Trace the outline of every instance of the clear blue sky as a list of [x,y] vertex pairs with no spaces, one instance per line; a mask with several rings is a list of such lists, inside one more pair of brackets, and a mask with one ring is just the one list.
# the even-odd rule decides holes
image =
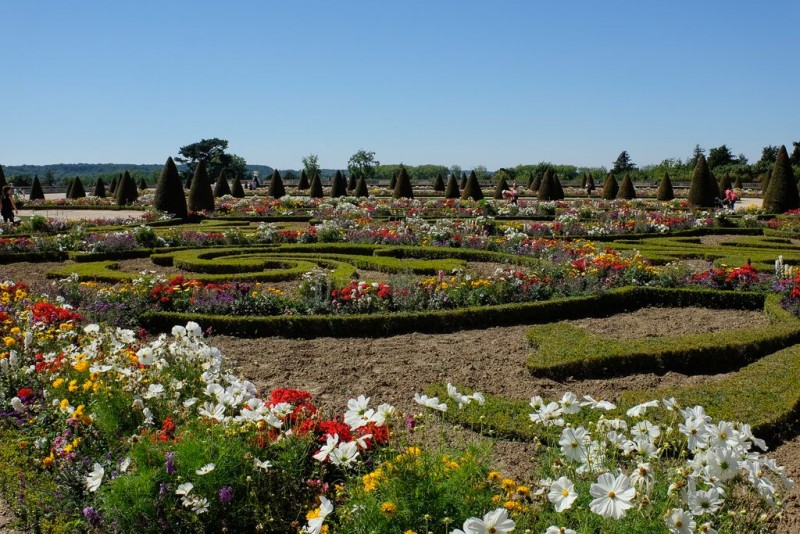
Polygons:
[[315,152],[324,168],[344,168],[351,154],[363,147],[383,163],[485,165],[490,169],[542,161],[609,167],[623,149],[640,165],[689,156],[695,143],[707,148],[724,144],[755,162],[764,146],[800,141],[800,1],[590,1],[582,2],[496,1],[223,1],[1,0],[0,7],[0,163],[5,165],[63,163],[161,163],[181,146],[208,137],[228,138],[230,150],[252,163],[299,169],[302,157]]

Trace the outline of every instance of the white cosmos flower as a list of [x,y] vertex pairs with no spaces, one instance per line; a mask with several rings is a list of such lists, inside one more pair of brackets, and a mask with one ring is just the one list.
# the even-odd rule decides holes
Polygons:
[[155,383],[157,384],[150,384],[147,391],[143,394],[143,398],[147,399],[158,398],[163,397],[165,388],[162,384]]
[[720,496],[719,492],[714,488],[710,488],[709,490],[703,491],[696,491],[690,495],[689,504],[692,514],[699,516],[705,513],[712,514],[716,513],[723,504],[723,500]]
[[104,469],[102,465],[98,463],[94,463],[92,471],[84,478],[84,482],[86,487],[89,492],[94,492],[98,489],[102,482],[104,475]]
[[191,482],[187,482],[179,485],[175,491],[176,495],[180,495],[184,496],[189,494],[192,490],[194,486]]
[[265,472],[269,470],[272,466],[271,462],[267,460],[260,460],[256,458],[255,457],[254,464],[257,469],[261,469]]
[[480,405],[483,405],[485,401],[483,394],[479,392],[475,392],[469,395],[461,394],[452,384],[448,383],[447,388],[448,396],[458,404],[459,408],[463,408],[463,406],[467,405],[474,400]]
[[123,473],[127,471],[129,467],[131,462],[131,458],[129,457],[125,457],[119,464],[119,471]]
[[202,335],[202,330],[198,323],[193,321],[189,321],[186,326],[186,331],[190,336],[195,337],[202,338],[203,334]]
[[139,364],[146,366],[153,365],[156,359],[153,349],[149,347],[143,347],[136,352],[137,359]]
[[337,433],[332,435],[328,435],[326,439],[326,444],[321,447],[320,451],[313,455],[313,458],[323,463],[328,457],[336,448],[339,441],[339,437]]
[[580,403],[581,406],[588,407],[592,409],[600,409],[608,411],[616,408],[616,405],[608,401],[602,400],[595,400],[592,396],[588,395],[584,395],[583,399],[585,400]]
[[24,411],[25,410],[25,406],[24,404],[19,397],[16,396],[11,399],[10,403],[12,407],[16,412],[20,413]]
[[716,448],[709,451],[707,458],[710,474],[715,477],[724,482],[733,478],[739,473],[739,468],[738,461],[735,454],[731,449],[721,448]]
[[394,416],[396,412],[395,406],[387,403],[383,403],[379,405],[376,414],[376,426],[383,426],[386,420]]
[[592,441],[588,431],[582,427],[583,426],[576,428],[565,428],[562,432],[559,442],[562,453],[571,460],[578,462],[584,462],[587,456],[587,446]]
[[276,404],[270,408],[271,412],[276,416],[282,419],[289,415],[293,410],[292,404],[284,402],[285,403],[280,403]]
[[303,532],[310,534],[320,534],[325,519],[333,510],[333,505],[325,496],[320,496],[320,502],[319,513],[314,517],[308,520],[308,524],[303,528]]
[[540,396],[532,396],[529,404],[534,410],[538,410],[545,405],[543,398]]
[[178,337],[185,336],[186,332],[186,331],[185,327],[178,325],[176,325],[172,327],[171,333],[173,337]]
[[447,407],[446,403],[441,403],[437,397],[432,397],[430,398],[426,395],[422,395],[415,393],[414,399],[416,403],[429,408],[444,412],[447,411]]
[[694,451],[699,448],[705,448],[707,445],[707,439],[710,430],[710,426],[704,419],[694,418],[687,418],[684,423],[679,424],[679,431],[687,437],[687,445],[690,451]]
[[545,532],[545,534],[578,534],[575,530],[565,527],[549,526]]
[[199,415],[207,417],[219,421],[223,421],[225,417],[225,405],[220,403],[213,403],[206,401],[198,410]]
[[646,462],[640,462],[632,473],[630,478],[633,486],[643,493],[649,495],[654,483],[654,477],[651,470],[650,464]]
[[671,510],[665,521],[666,521],[666,525],[670,532],[677,534],[693,534],[696,527],[696,523],[690,514],[679,507],[678,509]]
[[649,420],[641,420],[631,427],[630,431],[633,436],[651,441],[651,442],[658,438],[661,434],[661,430],[657,425],[653,425]]
[[496,534],[506,534],[512,532],[517,524],[514,521],[508,518],[508,513],[506,509],[502,508],[498,508],[485,514],[482,519],[472,517],[464,521],[463,530],[457,529],[453,530],[451,534],[485,534],[489,533]]
[[717,534],[717,530],[713,528],[710,522],[706,522],[698,526],[697,531],[698,532],[700,532],[704,534]]
[[623,474],[615,477],[607,472],[598,476],[597,483],[593,483],[590,488],[590,493],[594,499],[590,504],[591,511],[607,518],[612,517],[615,519],[620,519],[625,516],[627,510],[633,506],[632,501],[635,495],[635,490],[630,484],[629,478]]
[[551,484],[548,496],[549,501],[553,504],[556,512],[560,513],[570,508],[578,496],[574,488],[574,484],[566,477],[562,476]]
[[580,412],[580,405],[577,397],[574,393],[570,392],[566,392],[562,397],[559,403],[562,409],[562,413],[567,414],[575,414]]
[[215,464],[213,463],[209,463],[196,470],[196,474],[201,476],[209,473],[215,469]]
[[535,413],[530,414],[530,418],[534,423],[541,424],[544,426],[564,426],[564,421],[562,417],[562,410],[559,404],[551,401],[549,404],[541,406]]
[[720,421],[719,423],[709,425],[710,446],[727,447],[736,447],[740,446],[740,437],[739,432],[734,429],[733,424],[727,421]]
[[632,418],[636,418],[640,417],[645,414],[648,408],[654,408],[659,406],[659,401],[653,400],[635,406],[626,411],[626,415]]
[[352,441],[351,442],[339,443],[337,447],[329,453],[330,459],[332,464],[342,467],[350,467],[355,462],[359,455],[357,442]]
[[101,327],[97,324],[93,323],[88,325],[84,327],[84,332],[87,334],[95,334],[99,332]]

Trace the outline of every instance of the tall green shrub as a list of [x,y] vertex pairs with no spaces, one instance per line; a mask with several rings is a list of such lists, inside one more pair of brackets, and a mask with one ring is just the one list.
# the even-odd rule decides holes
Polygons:
[[626,173],[621,184],[620,185],[619,190],[616,196],[617,199],[631,200],[636,198],[636,194],[634,186],[631,178],[629,173]]
[[207,173],[207,166],[205,160],[201,159],[196,166],[188,196],[188,210],[195,213],[206,211],[213,212],[215,208],[215,199]]
[[104,182],[102,178],[98,178],[95,184],[93,193],[95,197],[100,198],[106,198],[106,190]]
[[315,172],[311,180],[310,185],[309,196],[312,198],[323,198],[324,194],[322,185],[319,173]]
[[191,175],[188,175],[185,182],[185,186],[184,186],[186,190],[191,190],[192,185],[193,181],[193,175],[189,174]]
[[615,199],[617,194],[619,190],[619,185],[613,173],[608,173],[608,174],[603,184],[602,198],[607,200],[611,200]]
[[766,194],[767,189],[768,191],[769,184],[771,177],[771,171],[767,171],[759,177],[759,181],[761,185],[761,189],[762,193]]
[[156,210],[168,213],[178,218],[185,219],[187,216],[187,205],[183,186],[176,166],[172,158],[168,157],[159,179],[154,196],[154,206]]
[[541,187],[545,175],[547,171],[542,174],[538,174],[533,177],[532,181],[529,186],[530,190],[537,193]]
[[122,177],[122,174],[120,174],[119,177],[113,177],[108,189],[109,193],[112,195],[114,195],[116,191],[117,186]]
[[475,172],[471,171],[466,184],[463,190],[461,198],[465,200],[469,198],[476,201],[483,200],[484,196],[479,183]]
[[400,198],[414,198],[411,181],[405,167],[401,164],[394,189],[393,190],[393,197],[397,199]]
[[460,191],[458,183],[458,180],[454,174],[450,174],[445,190],[445,198],[450,199],[456,199],[460,198]]
[[138,186],[139,190],[142,191],[146,190],[148,186],[144,178],[142,177],[141,176]]
[[555,182],[553,172],[549,169],[544,172],[537,191],[537,199],[541,201],[550,201],[555,200]]
[[584,183],[584,188],[589,187],[593,190],[596,188],[593,176],[591,173],[587,173],[587,180],[585,184]]
[[67,180],[67,184],[66,189],[65,198],[70,199],[72,198],[72,188],[74,183],[74,179],[70,178],[68,179]]
[[5,177],[4,172],[2,168],[2,165],[0,165],[0,188],[4,187],[4,186],[8,185]]
[[86,196],[85,189],[79,177],[76,177],[72,183],[71,187],[68,194],[69,194],[68,198],[72,199],[85,198]]
[[347,186],[347,190],[349,191],[353,191],[355,190],[357,185],[357,181],[355,175],[356,174],[351,173],[347,179],[348,184]]
[[[237,174],[234,179],[233,184],[231,188],[231,195],[235,198],[245,198],[245,191],[241,182],[241,177]],[[213,197],[213,191],[212,194]]]
[[366,183],[366,179],[362,174],[358,180],[354,193],[356,197],[367,198],[369,194],[368,188]]
[[225,179],[224,171],[221,171],[216,181],[214,188],[214,196],[218,198],[226,195],[230,195],[231,193],[230,187],[226,178]]
[[466,173],[462,173],[461,176],[460,186],[460,190],[464,190],[466,186],[468,178],[467,177]]
[[724,173],[721,178],[718,185],[720,192],[720,198],[724,198],[725,194],[724,192],[728,189],[732,189],[733,187],[728,173]]
[[445,184],[442,176],[440,172],[438,172],[434,181],[433,186],[433,190],[436,192],[444,192],[445,190]]
[[563,200],[565,197],[565,193],[559,177],[557,172],[553,171],[552,176],[553,174],[553,192],[554,190],[553,200]]
[[115,196],[116,204],[119,206],[124,206],[132,204],[138,197],[138,192],[135,181],[133,180],[128,171],[125,171],[122,179],[118,185]]
[[673,188],[669,174],[665,172],[664,176],[661,181],[659,187],[657,191],[657,200],[662,201],[670,201],[674,199],[674,193]]
[[394,190],[397,184],[397,176],[398,178],[399,170],[398,173],[393,174],[389,184],[389,189]]
[[344,196],[347,194],[346,187],[346,182],[341,172],[337,170],[332,183],[331,192],[331,197],[336,198]]
[[32,185],[29,197],[30,200],[44,200],[45,196],[40,182],[37,175],[36,177],[35,175]]
[[712,208],[716,206],[719,195],[719,189],[716,181],[709,170],[705,156],[700,154],[697,159],[690,186],[688,196],[689,204],[697,207]]
[[734,187],[737,189],[742,189],[743,186],[742,185],[741,176],[737,175],[734,181]]
[[286,191],[280,174],[278,170],[274,168],[270,181],[268,189],[268,194],[274,198],[278,199],[286,195]]
[[305,169],[304,169],[300,171],[300,176],[297,188],[300,190],[304,190],[309,189],[310,185]]
[[764,197],[762,208],[768,213],[785,213],[786,211],[800,208],[800,195],[798,192],[797,183],[792,171],[790,160],[785,146],[781,145],[769,180],[769,185]]
[[504,176],[500,176],[494,191],[493,196],[494,199],[504,199],[503,192],[509,189],[508,184]]

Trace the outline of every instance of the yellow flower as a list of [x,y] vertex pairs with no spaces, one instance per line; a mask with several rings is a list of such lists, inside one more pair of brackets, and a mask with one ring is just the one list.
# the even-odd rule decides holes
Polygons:
[[69,405],[69,403],[68,399],[65,398],[60,401],[60,410],[64,411],[65,410],[66,410]]
[[84,382],[82,386],[83,391],[86,392],[93,388],[93,384],[91,380],[88,380]]
[[507,500],[503,505],[503,507],[510,511],[520,511],[523,509],[522,505],[518,502],[510,500]]
[[69,382],[68,389],[69,392],[74,392],[78,390],[78,388],[77,381],[73,379]]
[[495,505],[499,504],[502,500],[502,496],[500,495],[494,495],[491,500],[494,505]]
[[52,386],[54,388],[59,388],[63,385],[64,381],[64,379],[60,377],[53,381]]
[[85,407],[82,403],[74,411],[71,415],[72,418],[79,419],[83,417],[84,413],[83,414]]
[[381,504],[381,511],[385,516],[393,517],[397,512],[397,507],[393,502],[388,501]]
[[88,370],[89,366],[89,363],[85,360],[82,359],[74,364],[73,367],[76,371],[80,372],[84,372]]
[[529,487],[523,485],[519,485],[516,490],[519,495],[526,497],[530,495],[530,491]]
[[7,336],[2,339],[7,347],[12,347],[16,345],[16,341],[13,337]]
[[504,478],[501,483],[501,487],[502,489],[507,491],[508,492],[512,492],[516,489],[516,485],[514,481],[512,479]]
[[418,534],[415,531],[409,530],[405,530],[403,534]]
[[52,466],[54,462],[55,459],[53,454],[51,451],[50,455],[42,459],[42,465],[44,468],[48,468]]
[[21,332],[20,328],[16,326],[12,328],[11,327],[10,333],[13,335],[19,335]]
[[496,471],[490,471],[487,476],[487,479],[491,482],[497,482],[501,480],[501,476],[500,472]]

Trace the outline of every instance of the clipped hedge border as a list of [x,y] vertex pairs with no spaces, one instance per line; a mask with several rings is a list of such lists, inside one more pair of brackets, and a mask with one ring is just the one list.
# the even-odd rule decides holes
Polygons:
[[628,287],[595,294],[532,302],[432,311],[342,315],[237,316],[200,315],[193,313],[165,312],[147,312],[140,317],[141,326],[158,331],[169,331],[173,325],[193,321],[218,333],[248,337],[277,336],[293,338],[338,337],[380,337],[414,332],[441,333],[469,329],[549,322],[590,317],[603,317],[652,305],[673,306],[704,305],[708,307],[723,308],[733,307],[755,309],[763,305],[763,296],[750,293],[730,293],[720,295],[720,291]]
[[20,262],[29,262],[33,263],[50,262],[60,262],[68,259],[67,253],[62,251],[43,251],[35,252],[17,252],[0,254],[0,264],[8,264]]

